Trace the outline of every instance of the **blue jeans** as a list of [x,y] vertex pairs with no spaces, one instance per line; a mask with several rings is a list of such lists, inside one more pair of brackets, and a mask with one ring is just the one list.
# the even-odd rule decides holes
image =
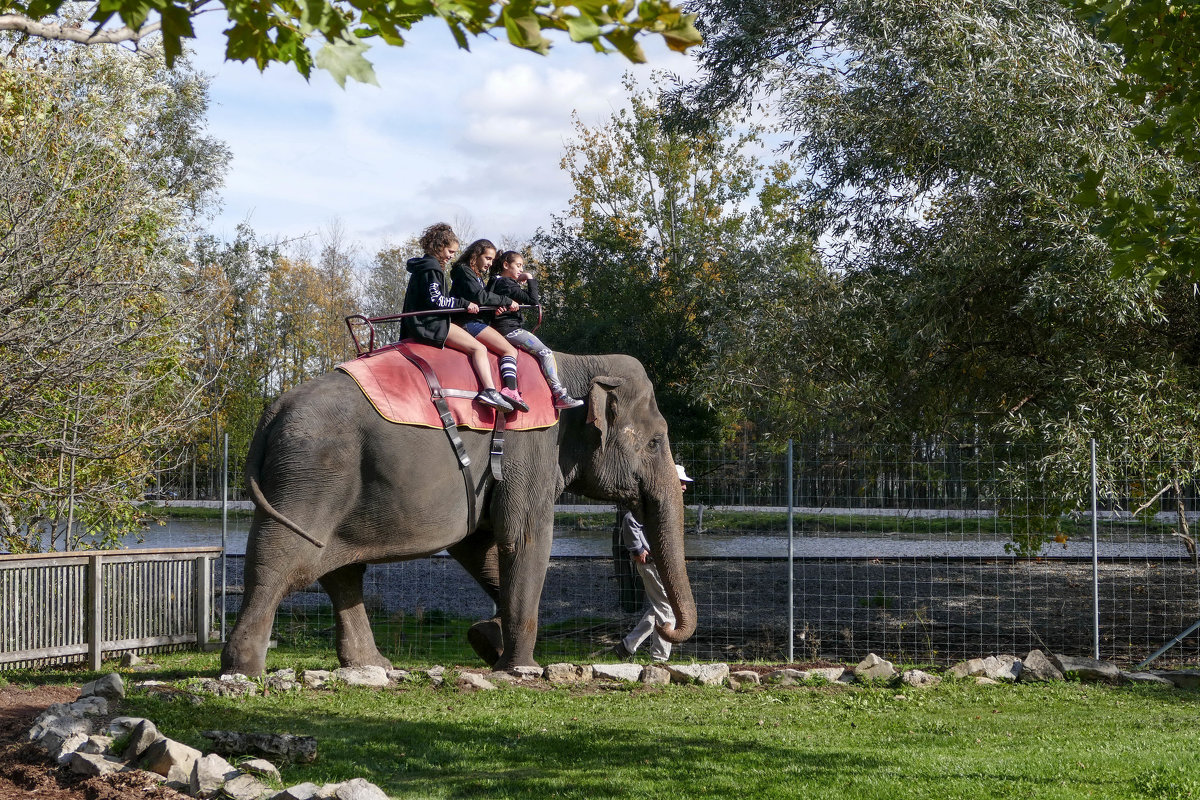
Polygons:
[[489,326],[488,323],[476,320],[472,320],[464,323],[462,325],[472,336],[477,338],[480,333]]
[[522,328],[519,328],[507,334],[505,338],[518,348],[534,356],[538,361],[549,386],[552,392],[563,392],[564,390],[557,374],[556,362],[552,351],[532,333]]

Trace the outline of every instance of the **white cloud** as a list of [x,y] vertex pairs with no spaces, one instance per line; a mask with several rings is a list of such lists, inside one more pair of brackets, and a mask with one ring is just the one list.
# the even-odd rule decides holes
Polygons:
[[[337,217],[370,254],[386,239],[398,240],[438,219],[469,216],[484,236],[527,236],[565,209],[572,187],[558,167],[564,141],[572,135],[572,111],[588,125],[598,124],[625,101],[620,79],[627,69],[648,81],[650,69],[564,42],[546,58],[486,39],[473,42],[471,54],[457,50],[447,32],[434,25],[419,26],[405,48],[373,47],[368,56],[375,65],[380,87],[349,83],[344,90],[318,70],[308,83],[288,65],[273,65],[262,75],[251,65],[222,61],[223,38],[218,20],[209,18],[201,31],[196,63],[212,76],[210,133],[226,141],[235,153],[215,230],[228,234],[246,216],[261,234],[290,237],[315,232]],[[653,67],[690,72],[691,61],[646,42]]]

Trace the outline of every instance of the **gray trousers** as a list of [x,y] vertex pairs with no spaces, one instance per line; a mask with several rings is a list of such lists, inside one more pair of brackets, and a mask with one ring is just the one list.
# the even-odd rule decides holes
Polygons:
[[641,576],[647,597],[647,607],[641,619],[623,641],[625,648],[633,654],[648,637],[652,637],[651,648],[652,661],[665,661],[669,658],[672,645],[657,633],[656,625],[674,627],[675,617],[667,593],[656,568],[652,561],[644,564],[634,561],[634,565]]
[[552,391],[562,390],[561,382],[558,376],[556,362],[552,350],[543,343],[532,333],[522,328],[519,328],[505,335],[505,338],[515,346],[534,356],[538,361],[549,386]]

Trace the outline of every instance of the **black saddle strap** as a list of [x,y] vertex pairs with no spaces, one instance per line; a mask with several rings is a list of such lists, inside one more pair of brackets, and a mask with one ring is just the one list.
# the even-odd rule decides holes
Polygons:
[[504,454],[506,415],[498,410],[495,414],[495,418],[489,462],[490,471],[493,479],[497,482],[503,481],[503,473],[502,468]]
[[471,462],[445,398],[448,391],[442,388],[434,370],[424,359],[414,353],[404,344],[400,343],[396,347],[423,375],[430,390],[431,399],[440,417],[444,430],[457,457],[463,476],[468,505],[467,534],[472,533],[476,523],[476,495],[470,467]]

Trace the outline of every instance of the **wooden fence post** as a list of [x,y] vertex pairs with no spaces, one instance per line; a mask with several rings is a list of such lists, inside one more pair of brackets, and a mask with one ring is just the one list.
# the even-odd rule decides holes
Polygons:
[[102,556],[97,554],[89,556],[87,570],[87,620],[86,624],[89,668],[93,671],[99,671],[102,663],[103,643],[103,611]]
[[206,555],[195,558],[195,578],[194,593],[195,625],[197,649],[204,651],[208,643],[211,625],[211,606],[210,599],[211,571],[211,561]]

